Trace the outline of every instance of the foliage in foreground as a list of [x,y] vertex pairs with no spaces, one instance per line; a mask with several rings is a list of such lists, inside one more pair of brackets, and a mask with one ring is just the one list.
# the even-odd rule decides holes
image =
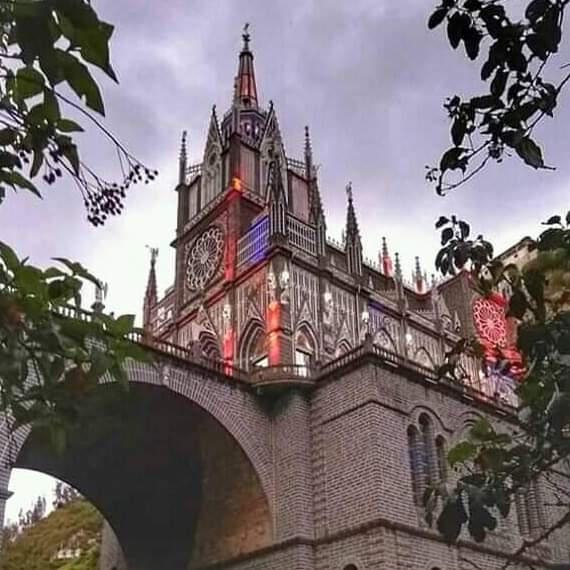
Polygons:
[[[570,523],[570,473],[562,463],[570,457],[570,211],[564,219],[560,216],[554,216],[544,223],[547,227],[532,244],[532,256],[521,269],[494,259],[492,246],[480,236],[470,240],[470,227],[463,221],[441,217],[436,226],[442,228],[442,248],[436,260],[437,268],[446,275],[467,269],[474,289],[484,297],[505,286],[511,291],[508,314],[518,321],[517,345],[524,359],[526,371],[517,390],[520,404],[516,412],[514,428],[498,427],[486,418],[473,426],[467,439],[456,445],[449,453],[449,463],[457,469],[458,479],[449,487],[444,484],[429,488],[424,499],[430,524],[441,500],[442,506],[437,519],[437,527],[448,541],[455,542],[464,526],[476,541],[483,541],[489,532],[495,530],[499,518],[508,516],[516,493],[540,477],[563,476],[567,482],[559,488],[556,505],[563,514],[539,535],[525,541],[515,555],[523,554],[530,546],[542,542],[555,530]],[[441,372],[447,373],[458,355],[464,352],[479,356],[476,339],[462,339],[448,355],[448,361]],[[496,367],[509,375],[509,360],[502,357],[498,346]]]
[[468,58],[474,61],[483,55],[480,75],[486,90],[481,94],[466,99],[456,95],[448,99],[444,106],[451,122],[450,133],[453,145],[441,155],[438,167],[428,168],[427,179],[434,184],[437,192],[443,194],[465,183],[492,162],[499,162],[515,153],[528,165],[536,169],[547,169],[541,147],[533,137],[536,126],[546,117],[553,117],[561,93],[570,78],[567,61],[561,61],[556,67],[554,63],[562,41],[563,19],[569,0],[531,0],[522,4],[525,8],[520,18],[517,13],[519,8],[498,0],[442,0],[428,20],[428,28],[445,28],[450,47],[457,49],[462,45]]
[[[92,73],[96,69],[117,82],[111,63],[109,45],[114,26],[100,20],[89,0],[14,0],[0,4],[0,205],[8,189],[29,191],[40,196],[36,181],[40,176],[50,186],[66,174],[82,194],[89,222],[96,226],[122,211],[126,192],[133,183],[151,181],[156,174],[131,155],[91,112],[104,116],[104,104],[100,89]],[[82,281],[98,282],[78,264],[59,258],[60,266],[40,269],[17,257],[10,247],[0,243],[0,410],[11,418],[11,430],[25,424],[49,431],[50,439],[57,449],[63,449],[67,430],[76,420],[78,402],[88,394],[106,372],[125,383],[122,365],[127,357],[145,357],[126,337],[133,329],[133,316],[123,316],[116,319],[99,313],[92,323],[84,320],[79,309]],[[75,137],[84,127],[64,114],[65,110],[95,126],[95,132],[103,135],[116,153],[122,175],[118,182],[110,181],[99,175],[82,160]],[[72,302],[78,310],[63,320],[56,312]],[[37,383],[27,380],[30,373]]]
[[[79,407],[107,373],[126,387],[128,381],[123,366],[127,358],[146,359],[148,355],[140,346],[130,341],[127,336],[133,331],[134,315],[125,315],[115,318],[96,311],[90,320],[81,312],[81,290],[84,280],[98,285],[97,280],[79,264],[58,258],[59,265],[42,270],[17,257],[14,251],[0,241],[0,407],[11,418],[10,429],[14,430],[24,425],[29,425],[37,430],[45,429],[55,449],[60,451],[64,448],[68,431],[78,420]],[[74,317],[62,316],[62,311]]]
[[[4,570],[97,570],[101,532],[103,520],[99,512],[83,499],[75,499],[57,509],[30,527],[24,529],[14,537],[5,541],[0,559],[0,567]],[[61,548],[81,548],[81,554],[78,558],[67,560],[55,558]]]

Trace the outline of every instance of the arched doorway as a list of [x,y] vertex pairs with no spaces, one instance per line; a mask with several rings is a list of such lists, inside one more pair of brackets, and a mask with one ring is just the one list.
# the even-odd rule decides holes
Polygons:
[[228,559],[270,545],[272,541],[272,528],[268,501],[256,469],[238,442],[214,416],[192,401],[163,386],[131,382],[129,393],[125,394],[114,384],[101,385],[82,411],[82,425],[72,434],[63,454],[54,453],[44,442],[40,432],[31,431],[14,459],[14,466],[37,470],[68,482],[98,508],[112,527],[124,552],[129,568],[152,570],[157,568],[186,569]]

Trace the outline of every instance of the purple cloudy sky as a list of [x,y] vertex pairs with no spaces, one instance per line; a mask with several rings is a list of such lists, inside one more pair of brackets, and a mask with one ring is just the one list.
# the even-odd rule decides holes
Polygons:
[[[421,255],[424,266],[431,274],[439,240],[432,223],[441,214],[458,213],[503,250],[525,234],[536,235],[541,219],[568,210],[570,185],[569,140],[570,105],[563,99],[555,122],[545,123],[537,133],[545,145],[547,162],[557,167],[556,172],[535,172],[513,159],[499,167],[493,166],[466,187],[445,198],[438,198],[424,180],[424,165],[434,163],[448,143],[448,124],[441,105],[447,95],[474,93],[479,87],[478,64],[468,63],[463,54],[451,51],[441,32],[428,32],[425,23],[434,2],[422,0],[328,2],[275,0],[139,1],[100,0],[93,3],[103,18],[117,25],[112,44],[112,59],[121,85],[100,78],[107,107],[106,123],[142,161],[161,172],[154,184],[133,189],[127,200],[125,214],[96,230],[86,223],[80,197],[69,180],[45,189],[43,202],[27,194],[10,195],[0,209],[0,237],[41,265],[54,255],[80,260],[110,286],[107,306],[114,311],[140,313],[148,264],[147,243],[160,248],[158,286],[163,291],[173,279],[173,253],[168,246],[175,229],[177,159],[181,130],[188,129],[190,160],[200,162],[212,103],[221,116],[230,103],[243,22],[250,21],[259,95],[264,105],[274,100],[289,156],[302,157],[303,125],[310,124],[316,163],[321,163],[320,183],[331,236],[339,238],[345,219],[345,183],[351,179],[366,253],[375,259],[382,235],[387,235],[391,252],[399,251],[408,275],[415,255]],[[79,138],[84,158],[110,178],[118,172],[112,149],[90,130]],[[19,474],[11,482],[17,494],[10,502],[10,517],[51,485],[47,479]],[[566,47],[559,64],[570,60]]]

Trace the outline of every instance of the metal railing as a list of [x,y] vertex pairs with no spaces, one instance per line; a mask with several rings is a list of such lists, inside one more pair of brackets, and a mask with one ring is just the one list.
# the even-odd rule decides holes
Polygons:
[[311,255],[317,256],[316,233],[315,229],[294,217],[288,214],[287,221],[287,230],[289,243],[295,247]]
[[237,247],[237,263],[238,267],[252,261],[256,261],[262,259],[264,255],[269,242],[269,218],[266,216],[258,221],[253,227],[249,229],[247,233],[238,240]]

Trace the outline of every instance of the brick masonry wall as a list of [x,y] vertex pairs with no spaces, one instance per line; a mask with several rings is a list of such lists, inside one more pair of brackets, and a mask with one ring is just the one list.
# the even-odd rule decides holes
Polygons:
[[[472,403],[452,396],[434,385],[414,381],[399,371],[363,361],[360,367],[319,384],[311,394],[292,392],[270,402],[216,379],[204,371],[170,364],[156,369],[139,364],[129,366],[131,381],[161,384],[188,399],[205,411],[214,423],[201,429],[202,443],[208,446],[202,453],[205,469],[204,490],[209,489],[203,507],[208,512],[200,517],[198,536],[215,536],[214,551],[195,562],[194,567],[236,570],[343,570],[346,565],[355,564],[358,570],[403,568],[429,570],[434,567],[473,570],[472,561],[485,570],[499,570],[503,561],[497,553],[511,551],[521,543],[514,513],[482,547],[472,544],[466,536],[459,546],[446,546],[434,531],[426,527],[413,502],[406,433],[409,424],[417,424],[420,413],[427,413],[433,422],[435,435],[442,435],[450,445],[465,431],[467,423],[480,415]],[[552,560],[567,561],[569,532],[564,529],[552,544]],[[0,466],[0,484],[7,485],[8,470]],[[6,434],[0,431],[0,442],[6,450]],[[225,520],[215,513],[231,513]]]
[[[428,568],[428,564],[441,568],[473,567],[466,559],[480,560],[484,568],[500,569],[503,559],[491,553],[511,552],[521,544],[514,511],[484,543],[483,552],[465,536],[465,544],[461,548],[445,546],[435,531],[427,528],[413,501],[406,432],[408,425],[417,423],[420,413],[427,413],[434,423],[434,435],[443,435],[450,446],[465,431],[466,423],[480,415],[473,404],[451,396],[426,383],[415,382],[394,371],[370,363],[341,377],[322,384],[312,397],[313,462],[315,495],[316,567],[320,570],[337,568],[342,570],[344,557],[360,557],[360,568]],[[556,555],[549,560],[563,560],[558,552],[564,550],[566,535],[552,542],[551,552]],[[549,549],[543,549],[535,553],[539,559],[547,560]],[[377,536],[372,549],[362,537]],[[492,420],[500,424],[501,417]]]

